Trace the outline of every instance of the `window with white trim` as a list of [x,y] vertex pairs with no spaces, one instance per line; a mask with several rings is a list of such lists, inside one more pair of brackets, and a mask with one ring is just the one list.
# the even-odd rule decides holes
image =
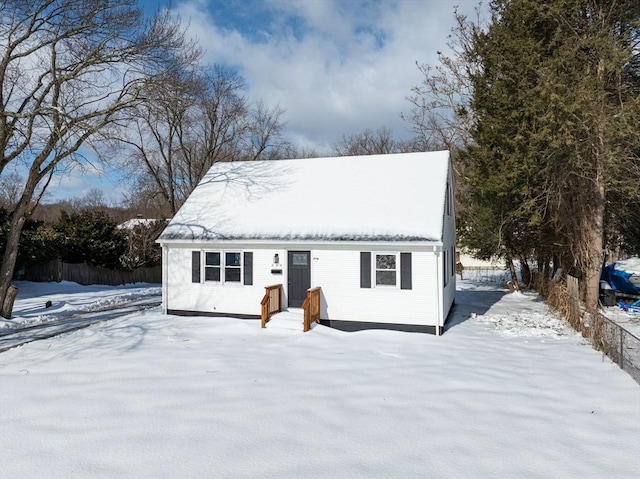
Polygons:
[[402,290],[412,290],[412,252],[386,253],[364,252],[360,252],[360,288],[370,288],[374,287],[387,288],[399,288]]
[[225,252],[225,259],[224,278],[225,282],[236,282],[240,283],[241,279],[241,256],[242,256],[240,252]]
[[375,281],[375,286],[397,286],[397,281],[398,261],[397,254],[390,254],[387,253],[383,254],[375,254],[374,257]]
[[237,251],[205,251],[204,258],[204,282],[231,283],[242,283],[242,253]]
[[205,281],[208,282],[212,281],[215,282],[221,282],[221,252],[211,252],[207,251],[209,252],[205,252],[205,263],[204,267],[205,273]]

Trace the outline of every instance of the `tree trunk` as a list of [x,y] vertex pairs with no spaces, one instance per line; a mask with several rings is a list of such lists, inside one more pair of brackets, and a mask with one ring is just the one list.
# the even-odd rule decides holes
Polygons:
[[23,225],[25,221],[25,217],[20,211],[19,205],[13,213],[7,240],[6,247],[3,257],[2,264],[0,267],[0,295],[1,315],[7,319],[11,319],[13,305],[13,301],[10,297],[9,292],[17,258],[19,241]]
[[549,279],[551,276],[551,267],[550,262],[548,258],[545,258],[544,263],[543,273],[543,277],[545,281]]
[[529,265],[527,259],[520,255],[520,264],[521,274],[523,282],[527,287],[531,287],[532,278],[531,273],[531,269]]
[[508,268],[510,272],[511,278],[510,284],[510,289],[512,292],[516,291],[520,291],[520,286],[517,277],[516,271],[511,254],[507,253],[506,259]]
[[9,292],[17,259],[18,250],[21,233],[28,213],[28,206],[31,202],[35,188],[39,180],[37,177],[31,177],[34,169],[32,168],[23,193],[12,214],[5,250],[0,268],[0,296],[1,316],[9,320],[12,314],[13,302],[9,297]]
[[552,257],[552,262],[553,266],[552,268],[551,277],[555,278],[556,275],[558,270],[561,269],[561,265],[560,258],[558,254],[554,254]]
[[1,312],[2,317],[7,319],[11,319],[14,302],[19,290],[16,286],[10,285],[7,293],[6,298],[2,305]]
[[603,183],[602,176],[598,175],[596,186],[597,197],[593,209],[593,213],[591,217],[586,219],[589,224],[585,224],[587,246],[589,254],[588,262],[585,266],[585,303],[587,310],[592,311],[597,309],[599,296],[600,280],[602,263],[603,243],[604,221],[604,199],[605,191]]

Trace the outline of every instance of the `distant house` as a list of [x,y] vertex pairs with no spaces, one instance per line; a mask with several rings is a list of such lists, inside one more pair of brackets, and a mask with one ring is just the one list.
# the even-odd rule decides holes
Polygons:
[[282,284],[283,308],[300,308],[309,288],[321,287],[320,323],[345,330],[385,328],[441,334],[455,298],[455,230],[452,169],[448,150],[436,152],[252,162],[217,163],[212,167],[159,237],[163,252],[163,309],[167,314],[226,316],[260,318],[260,303],[267,285]]
[[465,270],[506,270],[505,261],[498,258],[492,258],[488,260],[478,259],[470,252],[459,247],[457,249],[458,260],[463,266]]
[[137,217],[139,218],[133,218],[126,221],[122,223],[117,225],[117,229],[131,230],[137,227],[149,227],[155,225],[159,221],[164,221],[166,220],[152,219],[143,218]]

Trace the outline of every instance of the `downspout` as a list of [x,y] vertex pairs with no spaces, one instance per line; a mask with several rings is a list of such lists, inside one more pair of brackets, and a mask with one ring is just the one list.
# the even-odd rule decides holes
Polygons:
[[168,266],[168,254],[167,247],[162,243],[162,283],[161,287],[162,299],[162,306],[163,314],[167,314],[168,309],[167,298],[167,290]]
[[436,258],[437,284],[438,291],[437,298],[437,317],[436,332],[436,336],[441,336],[441,323],[443,306],[442,305],[442,301],[444,294],[443,282],[442,280],[444,272],[441,269],[442,263],[440,260],[440,255],[441,251],[434,245],[434,250]]

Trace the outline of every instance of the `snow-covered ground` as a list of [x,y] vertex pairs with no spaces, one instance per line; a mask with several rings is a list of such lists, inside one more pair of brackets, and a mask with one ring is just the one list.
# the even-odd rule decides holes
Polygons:
[[[157,308],[0,353],[0,477],[26,478],[325,477],[488,477],[621,478],[640,477],[640,385],[552,315],[534,293],[507,294],[503,289],[460,280],[457,304],[443,336],[377,330],[347,333],[316,325],[309,333],[260,328],[258,321],[217,318],[164,316]],[[68,294],[60,292],[60,313],[118,296],[117,288],[67,286]],[[37,294],[44,285],[22,284],[15,311],[22,318],[46,313],[37,309],[54,293]],[[34,294],[22,296],[33,285]]]
[[613,321],[640,340],[640,312],[632,310],[624,311],[618,306],[604,307],[604,312],[605,316]]
[[[13,317],[10,321],[0,317],[0,331],[28,325],[34,325],[64,318],[78,313],[95,311],[105,308],[119,305],[130,301],[156,297],[159,301],[161,294],[161,287],[156,284],[139,283],[120,286],[107,286],[101,285],[83,286],[73,282],[64,281],[59,283],[53,282],[45,282],[41,283],[24,281],[17,281],[13,283],[20,290],[13,311]],[[51,301],[51,307],[46,307],[47,301]]]

